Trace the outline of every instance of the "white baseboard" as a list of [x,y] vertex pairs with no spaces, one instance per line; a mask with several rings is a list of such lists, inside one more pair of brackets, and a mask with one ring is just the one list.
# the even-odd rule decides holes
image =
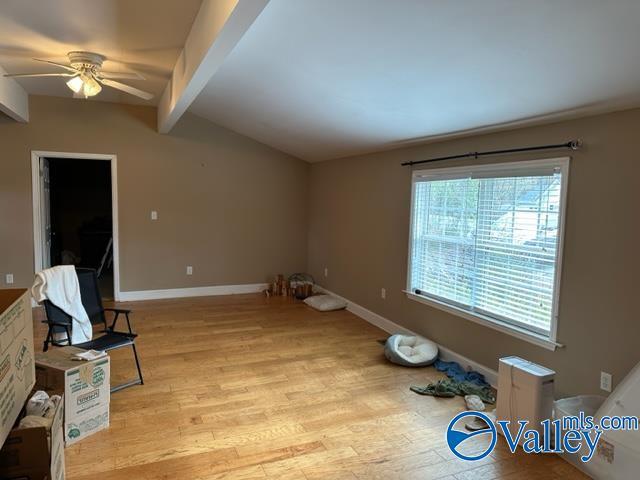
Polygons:
[[192,297],[257,293],[263,291],[269,286],[265,283],[259,283],[257,284],[227,285],[185,288],[154,290],[130,291],[120,291],[116,301],[134,301],[164,299]]
[[[347,310],[390,334],[399,334],[420,335],[364,307],[322,287],[317,286],[317,289],[339,298],[347,302]],[[471,369],[483,374],[488,382],[492,387],[497,388],[498,380],[498,372],[468,358],[439,344],[439,358],[444,361],[453,361],[458,362],[464,369]]]

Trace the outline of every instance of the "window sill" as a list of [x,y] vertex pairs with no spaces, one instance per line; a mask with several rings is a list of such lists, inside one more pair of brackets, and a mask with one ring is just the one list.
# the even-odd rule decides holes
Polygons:
[[546,336],[534,333],[521,328],[478,314],[472,313],[457,307],[420,295],[407,291],[403,291],[409,299],[416,301],[466,319],[478,324],[482,325],[520,339],[552,351],[563,346]]

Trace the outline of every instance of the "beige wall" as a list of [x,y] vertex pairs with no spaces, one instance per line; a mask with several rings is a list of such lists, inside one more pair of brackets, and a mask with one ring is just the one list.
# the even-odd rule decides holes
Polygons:
[[[6,118],[0,119],[0,286],[4,285],[4,273],[14,273],[16,286],[29,287],[33,278],[33,247],[30,150],[117,154],[120,245],[121,291],[255,283],[267,281],[272,273],[305,271],[307,252],[307,220],[308,164],[187,113],[168,136],[156,133],[156,108],[127,106],[102,102],[32,96],[30,100],[30,123],[20,124]],[[159,221],[150,221],[150,210],[158,210]],[[186,264],[195,267],[193,276],[185,276]]]
[[[637,307],[640,284],[640,226],[638,209],[640,205],[640,162],[637,139],[640,135],[640,109],[542,126],[312,164],[310,198],[309,265],[311,273],[327,288],[395,322],[424,335],[457,352],[494,369],[500,357],[513,354],[522,356],[557,370],[557,395],[598,392],[600,370],[614,373],[614,385],[640,360],[640,321]],[[559,316],[558,340],[567,346],[553,352],[406,298],[402,291],[406,287],[407,253],[410,207],[411,168],[399,166],[400,162],[478,150],[562,142],[581,137],[586,145],[582,151],[572,153],[570,171]],[[506,160],[563,156],[566,152],[501,157]],[[436,167],[468,164],[459,160],[431,164]],[[381,287],[386,287],[387,300],[380,299]],[[324,278],[325,265],[329,270],[329,278]]]
[[[639,359],[640,324],[635,306],[640,272],[638,207],[640,203],[640,166],[635,141],[640,131],[640,109],[630,111],[314,164],[310,165],[187,113],[169,136],[155,133],[155,109],[48,97],[31,97],[31,122],[22,125],[0,116],[0,287],[6,273],[14,273],[17,286],[30,286],[33,274],[33,258],[30,150],[117,154],[122,291],[265,282],[271,274],[309,269],[322,285],[394,321],[427,336],[472,359],[495,369],[500,356],[518,354],[558,370],[558,395],[598,391],[599,371],[613,372],[615,384]],[[405,298],[410,185],[410,168],[400,167],[399,162],[468,151],[564,141],[580,137],[587,143],[584,149],[574,153],[570,172],[558,339],[567,347],[552,352]],[[543,157],[536,154],[500,158],[506,160]],[[159,221],[151,222],[149,216],[151,209],[159,211]],[[448,161],[435,166],[462,165],[467,161]],[[185,276],[185,265],[194,265],[194,276]],[[387,300],[379,299],[382,286],[387,289]],[[322,275],[326,265],[330,277]]]

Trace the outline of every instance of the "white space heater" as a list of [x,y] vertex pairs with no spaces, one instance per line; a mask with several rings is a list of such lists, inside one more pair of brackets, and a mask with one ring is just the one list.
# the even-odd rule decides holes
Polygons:
[[[498,386],[498,393],[496,413],[497,420],[508,420],[512,439],[516,436],[519,426],[517,421],[524,420],[529,422],[527,428],[542,431],[541,421],[552,418],[555,372],[547,368],[516,356],[511,356],[499,359]],[[502,428],[497,428],[498,432],[502,433]]]

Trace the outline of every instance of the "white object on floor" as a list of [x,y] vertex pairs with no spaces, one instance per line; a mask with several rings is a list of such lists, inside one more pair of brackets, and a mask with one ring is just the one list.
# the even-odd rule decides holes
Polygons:
[[105,351],[93,350],[88,350],[73,354],[73,360],[92,361],[103,357],[107,355]]
[[484,430],[489,428],[489,426],[483,419],[478,417],[474,417],[474,418],[465,424],[465,428],[470,431],[475,431]]
[[308,297],[303,302],[315,309],[319,311],[330,311],[343,309],[347,307],[347,303],[345,301],[333,296],[324,294],[326,295],[316,295]]
[[39,304],[46,299],[72,317],[71,344],[77,344],[92,340],[92,327],[90,321],[81,301],[78,278],[74,266],[63,265],[50,268],[37,273],[34,284],[31,289],[32,295]]
[[[468,410],[476,411],[480,412],[485,410],[485,405],[478,395],[466,395],[464,398]],[[482,419],[478,417],[475,417],[464,425],[467,430],[474,431],[483,430],[489,428],[486,422]]]
[[385,344],[385,356],[390,362],[406,366],[427,366],[434,362],[438,355],[438,346],[433,342],[425,338],[417,336],[411,336],[396,334],[388,338]]
[[[554,371],[524,359],[514,356],[499,359],[498,386],[498,395],[496,408],[497,420],[505,420],[510,422],[509,427],[511,435],[515,438],[519,427],[518,421],[524,420],[528,421],[529,428],[537,430],[542,436],[542,428],[541,421],[552,418],[554,382]],[[502,429],[498,428],[498,432],[502,434]],[[520,442],[524,441],[523,435]]]
[[478,411],[485,411],[485,405],[478,395],[467,395],[464,397],[466,405],[469,410]]

